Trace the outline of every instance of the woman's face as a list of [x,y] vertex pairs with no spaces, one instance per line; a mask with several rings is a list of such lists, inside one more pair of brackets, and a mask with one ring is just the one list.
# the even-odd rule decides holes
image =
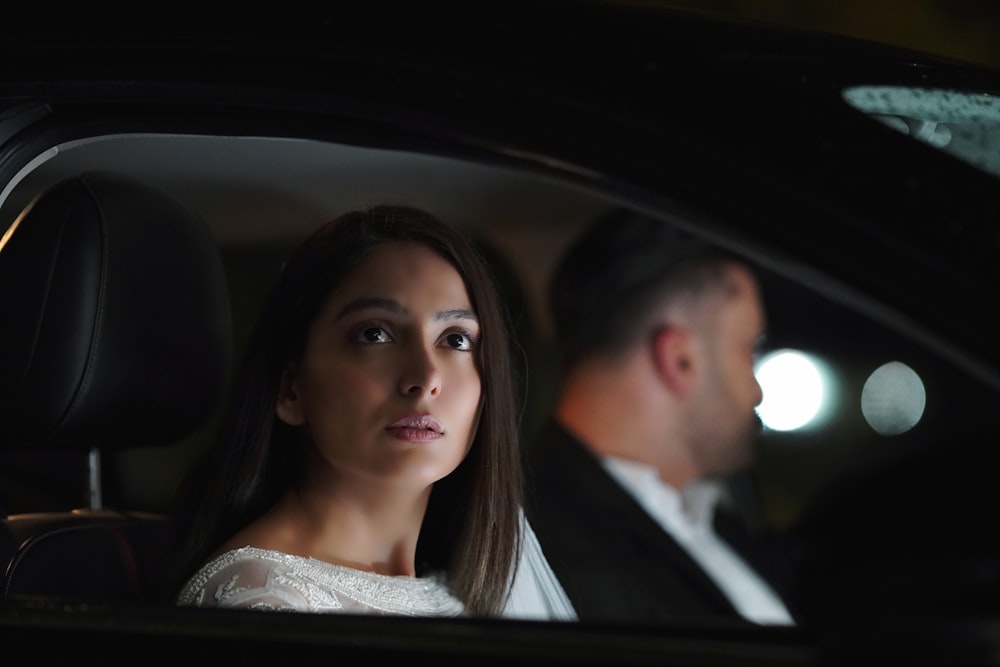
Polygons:
[[371,488],[376,481],[423,489],[453,471],[468,453],[477,424],[481,384],[473,352],[479,341],[480,327],[463,282],[455,268],[428,247],[417,243],[391,242],[381,245],[332,292],[309,330],[303,358],[286,373],[277,408],[278,417],[290,425],[301,425],[316,454],[307,474],[340,490],[353,481]]

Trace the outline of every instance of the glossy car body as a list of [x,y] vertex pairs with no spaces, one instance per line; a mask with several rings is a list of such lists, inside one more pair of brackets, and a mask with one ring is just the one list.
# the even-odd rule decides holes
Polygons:
[[[927,411],[919,427],[895,439],[874,434],[849,405],[824,429],[766,436],[761,466],[751,481],[762,502],[759,521],[782,530],[794,528],[803,554],[803,586],[812,601],[811,622],[799,628],[627,627],[512,621],[302,617],[184,611],[164,605],[25,596],[3,599],[0,626],[10,645],[67,644],[95,659],[117,661],[125,647],[171,663],[205,650],[255,665],[276,657],[390,660],[491,658],[535,664],[805,664],[873,657],[928,665],[944,659],[990,663],[996,651],[1000,558],[993,522],[1000,356],[989,314],[998,280],[1000,197],[996,157],[998,73],[875,45],[622,5],[576,2],[516,5],[475,15],[451,8],[449,20],[404,6],[198,26],[172,37],[59,25],[0,43],[0,230],[47,187],[87,170],[112,170],[166,189],[202,212],[239,282],[230,283],[238,328],[253,310],[253,299],[293,240],[343,208],[386,196],[427,204],[474,229],[505,254],[527,290],[527,307],[547,344],[540,294],[548,263],[580,224],[614,205],[641,209],[742,252],[768,271],[770,346],[808,349],[841,366],[846,387],[883,362],[900,359],[919,369],[927,387]],[[173,455],[183,461],[191,446],[121,452],[117,500],[157,510],[175,475],[137,481]],[[971,148],[951,153],[915,136],[940,124],[955,137],[973,127]],[[52,496],[33,507],[11,499],[9,513],[59,510]],[[912,104],[912,91],[928,92],[929,107]],[[947,105],[953,95],[965,103],[962,113]]]

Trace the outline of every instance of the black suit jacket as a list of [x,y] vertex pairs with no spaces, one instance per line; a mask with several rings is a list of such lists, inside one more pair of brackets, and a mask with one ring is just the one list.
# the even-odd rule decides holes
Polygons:
[[[529,451],[529,493],[527,512],[544,552],[582,621],[670,622],[740,622],[744,621],[724,594],[685,550],[646,513],[639,504],[606,472],[596,457],[561,427],[552,422],[542,429]],[[790,593],[791,562],[782,551],[752,536],[737,517],[725,515],[720,509],[716,513],[716,527],[719,534],[773,586],[795,615]]]

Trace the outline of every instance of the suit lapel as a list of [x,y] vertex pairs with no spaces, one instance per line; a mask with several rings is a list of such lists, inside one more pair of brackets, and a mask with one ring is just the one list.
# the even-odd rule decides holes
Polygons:
[[587,502],[592,506],[593,534],[601,536],[617,548],[630,549],[635,553],[644,555],[646,571],[643,576],[669,584],[679,579],[683,580],[684,585],[696,589],[715,606],[738,614],[732,603],[681,545],[668,533],[610,476],[596,457],[564,430],[553,424],[555,432],[551,433],[550,444],[559,448],[558,458],[566,473],[579,477],[590,493]]

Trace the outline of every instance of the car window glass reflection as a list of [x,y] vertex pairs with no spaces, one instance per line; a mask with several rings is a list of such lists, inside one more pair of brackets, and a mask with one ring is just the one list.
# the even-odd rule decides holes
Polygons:
[[900,132],[951,154],[981,169],[1000,176],[1000,95],[983,92],[979,93],[893,86],[859,86],[846,89],[842,95],[848,103]]

